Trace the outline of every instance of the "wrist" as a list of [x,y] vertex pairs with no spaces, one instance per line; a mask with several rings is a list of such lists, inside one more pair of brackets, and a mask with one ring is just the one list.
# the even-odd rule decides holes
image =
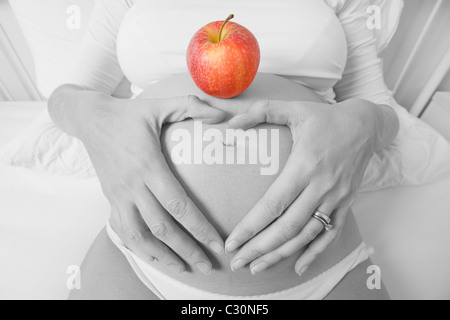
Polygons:
[[[352,113],[358,110],[361,112],[356,112],[364,128],[371,133],[373,140],[374,148],[374,152],[382,150],[388,146],[394,140],[398,133],[400,125],[398,117],[394,109],[386,105],[377,104],[363,99],[351,99],[346,102],[353,107]],[[367,130],[367,128],[371,128],[371,130]]]
[[89,128],[89,124],[93,122],[100,115],[99,109],[102,109],[107,103],[112,98],[104,94],[93,91],[88,91],[74,85],[63,85],[54,91],[48,102],[48,109],[50,116],[55,123],[61,130],[70,135],[81,139],[85,131]]
[[380,151],[386,148],[393,142],[397,135],[399,131],[400,125],[398,116],[394,109],[386,105],[378,105],[374,104],[373,108],[376,114],[375,131],[375,151]]
[[400,125],[397,113],[390,107],[386,105],[379,105],[367,100],[359,99],[350,99],[338,104],[347,110],[356,123],[360,123],[357,130],[361,130],[364,132],[368,132],[370,136],[368,138],[373,144],[374,153],[375,152],[382,150],[388,146],[394,140],[398,133]]

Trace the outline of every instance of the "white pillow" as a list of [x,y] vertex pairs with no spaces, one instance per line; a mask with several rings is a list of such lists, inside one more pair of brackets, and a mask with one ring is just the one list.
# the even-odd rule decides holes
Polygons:
[[390,146],[379,152],[375,153],[370,162],[364,177],[361,188],[361,192],[377,190],[389,187],[400,186],[411,186],[420,185],[433,182],[448,177],[450,173],[450,143],[439,133],[433,128],[420,119],[410,114],[392,98],[391,104],[399,117],[400,127],[399,134]]
[[[370,191],[395,186],[418,185],[436,181],[450,174],[450,143],[436,131],[421,120],[411,115],[402,107],[396,105],[395,109],[399,117],[401,126],[399,134],[393,143],[386,149],[375,154],[369,165],[362,184],[361,191]],[[77,178],[94,178],[96,174],[84,145],[77,139],[69,136],[56,127],[51,120],[46,110],[27,130],[0,151],[0,163],[6,165],[24,167]]]
[[0,164],[18,167],[22,167],[44,171],[57,175],[68,176],[79,178],[88,178],[96,176],[84,145],[79,140],[68,135],[63,132],[54,124],[49,115],[47,108],[43,113],[23,132],[12,141],[0,150]]

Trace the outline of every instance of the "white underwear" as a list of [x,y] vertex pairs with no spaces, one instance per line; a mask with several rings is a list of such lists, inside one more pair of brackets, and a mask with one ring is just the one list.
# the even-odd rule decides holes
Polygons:
[[161,300],[321,300],[325,298],[348,273],[361,263],[369,258],[373,250],[363,243],[346,257],[337,264],[321,274],[310,280],[296,287],[275,293],[255,296],[229,296],[205,291],[188,285],[172,278],[156,269],[130,251],[111,227],[108,220],[107,227],[107,232],[112,241],[121,251],[125,256],[133,269],[142,282]]

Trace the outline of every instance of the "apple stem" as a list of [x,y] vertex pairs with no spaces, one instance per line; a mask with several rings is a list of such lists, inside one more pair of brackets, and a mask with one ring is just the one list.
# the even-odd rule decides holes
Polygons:
[[227,18],[223,23],[220,30],[219,35],[219,42],[223,41],[222,40],[221,38],[222,36],[222,32],[227,22],[234,18],[234,14],[230,14]]

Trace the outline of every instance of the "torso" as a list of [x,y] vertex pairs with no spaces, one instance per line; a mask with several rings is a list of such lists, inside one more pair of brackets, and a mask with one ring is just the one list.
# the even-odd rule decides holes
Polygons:
[[[164,127],[161,141],[168,162],[176,176],[189,194],[210,221],[214,224],[225,239],[236,225],[262,196],[278,175],[264,176],[260,174],[261,164],[219,164],[177,165],[172,161],[171,152],[178,142],[172,141],[173,133],[180,129],[184,129],[194,136],[194,128],[192,120]],[[353,216],[351,214],[340,236],[300,279],[294,270],[294,265],[301,252],[257,276],[251,276],[248,269],[233,273],[230,269],[231,255],[220,257],[211,253],[205,248],[214,262],[214,273],[207,278],[193,269],[181,275],[174,274],[159,264],[154,264],[156,268],[188,284],[208,291],[230,295],[259,295],[283,290],[300,284],[314,277],[337,263],[353,250],[362,242]],[[268,74],[259,73],[250,88],[241,95],[232,99],[220,99],[208,96],[198,89],[188,74],[182,73],[147,87],[141,97],[166,98],[194,94],[212,106],[226,111],[232,116],[247,110],[253,101],[260,99],[267,99],[297,101],[321,101],[313,91],[285,78]],[[279,129],[279,150],[280,172],[286,162],[292,148],[292,137],[288,128],[274,125],[262,125],[258,129]],[[214,128],[223,130],[223,125],[209,126],[203,124],[203,129]]]
[[335,11],[323,0],[229,0],[225,1],[217,0],[141,0],[136,2],[122,22],[117,41],[118,58],[122,69],[129,80],[138,88],[142,88],[175,74],[187,72],[186,53],[190,40],[199,29],[211,22],[225,19],[231,13],[235,14],[233,21],[244,26],[252,32],[258,41],[261,51],[261,60],[259,72],[282,75],[310,88],[318,94],[331,100],[334,96],[332,88],[341,78],[347,62],[347,42],[345,33]]

